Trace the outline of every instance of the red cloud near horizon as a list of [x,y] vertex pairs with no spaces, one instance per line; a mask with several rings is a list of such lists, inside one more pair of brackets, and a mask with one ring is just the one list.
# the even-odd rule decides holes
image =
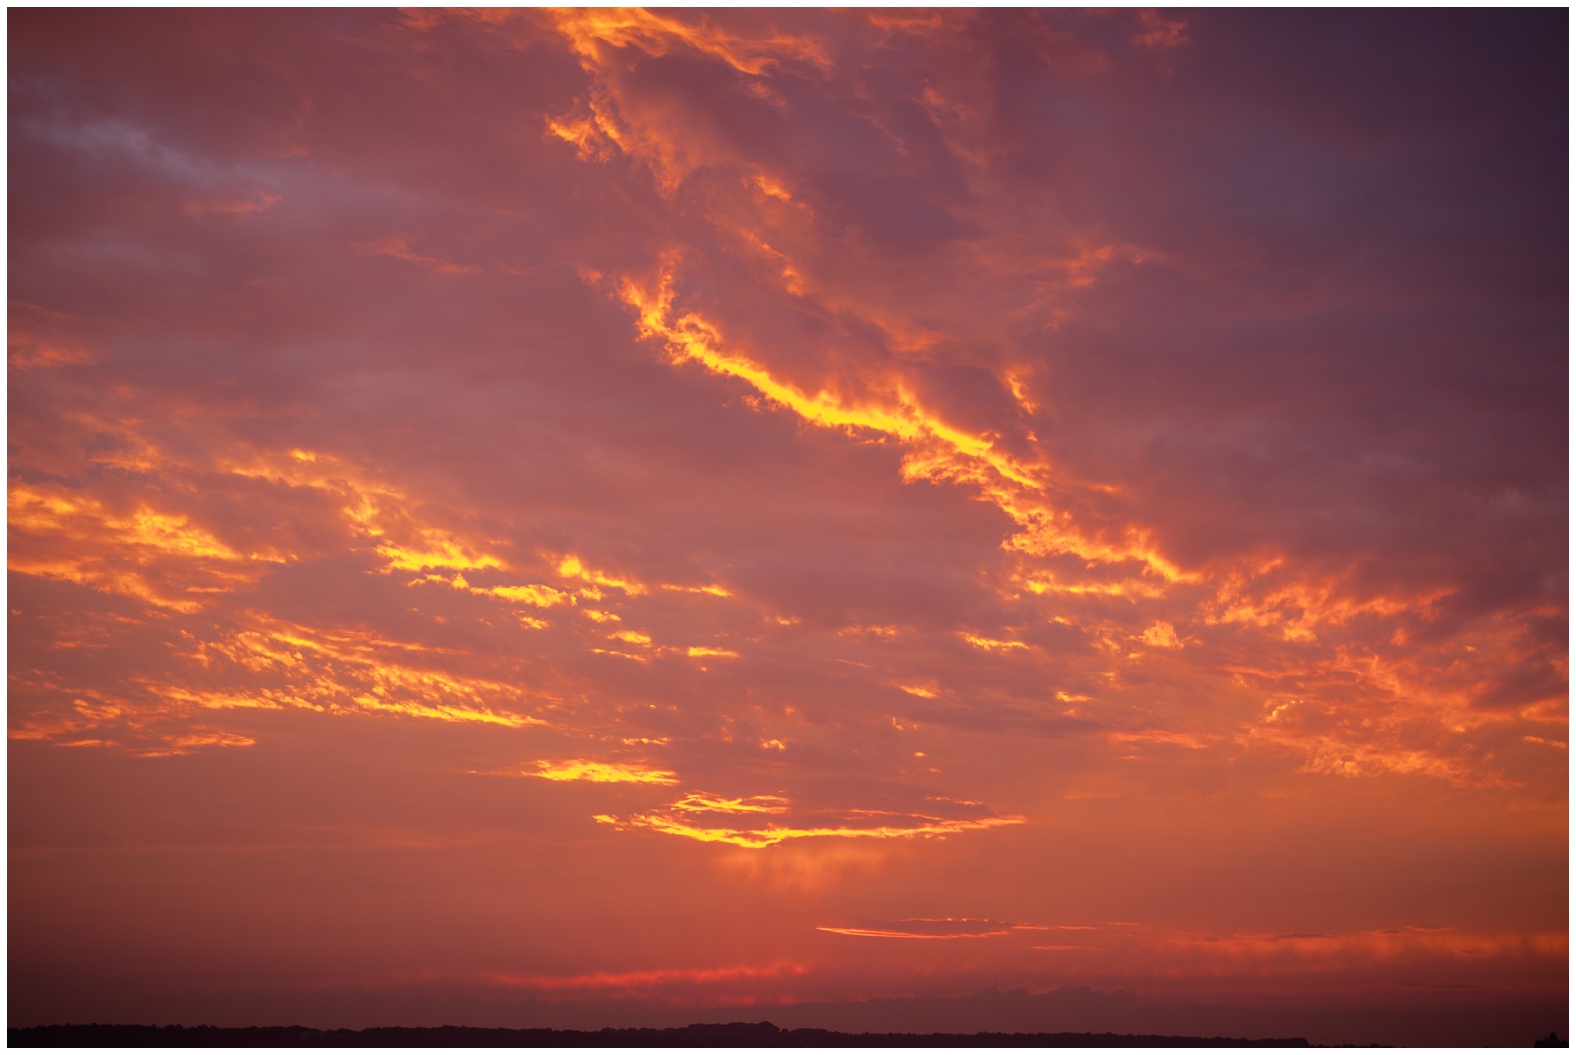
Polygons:
[[1557,16],[1542,12],[596,11],[12,12],[8,527],[13,1023],[163,1018],[361,1024],[346,991],[429,986],[463,1001],[666,991],[688,1007],[1092,986],[1231,1004],[1306,991],[1363,1003],[1378,986],[1411,1003],[1466,990],[1486,1003],[1567,999],[1568,767],[1565,61]]

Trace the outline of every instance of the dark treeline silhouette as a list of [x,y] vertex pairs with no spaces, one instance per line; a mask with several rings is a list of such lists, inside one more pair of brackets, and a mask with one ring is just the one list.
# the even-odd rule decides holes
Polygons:
[[1211,1038],[1103,1033],[849,1033],[810,1028],[782,1029],[768,1022],[754,1023],[698,1024],[677,1028],[608,1028],[596,1031],[488,1028],[448,1026],[429,1028],[383,1027],[358,1030],[318,1030],[300,1026],[254,1027],[103,1025],[57,1025],[8,1029],[8,1047],[683,1047],[1307,1047],[1306,1039],[1269,1039]]

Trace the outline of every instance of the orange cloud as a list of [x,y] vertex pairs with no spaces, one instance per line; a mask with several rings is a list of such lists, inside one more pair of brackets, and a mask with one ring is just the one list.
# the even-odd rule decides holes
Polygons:
[[[13,996],[42,1020],[87,1006],[49,979],[75,964],[137,964],[138,978],[104,975],[103,993],[168,991],[171,1008],[206,999],[140,950],[210,966],[225,993],[261,992],[258,963],[360,975],[363,952],[405,976],[476,987],[479,967],[544,994],[645,997],[691,987],[744,1000],[812,990],[828,999],[1065,983],[1164,993],[1318,992],[1410,984],[1563,985],[1568,714],[1563,286],[1538,215],[1563,208],[1563,190],[1539,192],[1565,58],[1533,62],[1539,35],[1498,21],[1491,47],[1457,27],[1313,26],[1163,12],[603,10],[244,14],[19,13],[11,20],[16,188],[11,301],[9,726],[14,792]],[[1384,77],[1320,75],[1354,41],[1418,74],[1421,98],[1451,101],[1398,137]],[[359,851],[315,855],[312,893],[256,878],[298,872],[300,846],[395,847],[413,867],[370,871]],[[1087,919],[1134,917],[1029,949],[1028,903]],[[1476,211],[1485,156],[1521,219]],[[903,913],[967,911],[968,919],[848,919],[861,899]]]
[[196,657],[209,666],[225,661],[274,683],[244,695],[284,705],[333,712],[385,713],[452,722],[471,722],[512,728],[548,724],[543,718],[500,706],[500,702],[535,710],[530,695],[511,684],[425,665],[444,658],[443,651],[394,641],[360,630],[314,628],[254,615],[248,627],[220,640],[199,644]]
[[1021,930],[1043,930],[1043,927],[982,919],[913,919],[893,921],[861,921],[859,925],[837,926],[818,925],[815,930],[848,936],[905,939],[942,940],[983,938],[1005,936]]
[[210,746],[229,747],[245,747],[252,746],[257,742],[252,738],[228,732],[205,730],[182,735],[164,737],[168,747],[140,752],[141,757],[163,757],[188,754],[193,748]]
[[569,554],[562,557],[556,565],[558,574],[565,578],[577,578],[594,586],[614,588],[630,596],[644,594],[648,590],[645,585],[628,578],[622,578],[611,576],[604,572],[588,567],[575,555]]
[[277,194],[260,193],[251,198],[199,201],[188,203],[184,209],[187,215],[197,218],[210,215],[230,215],[235,216],[252,214],[264,211],[283,199]]
[[457,264],[441,258],[415,252],[404,238],[389,237],[378,241],[358,244],[355,248],[362,252],[370,252],[417,264],[439,274],[448,275],[478,274],[479,268]]
[[736,650],[705,646],[691,646],[686,649],[686,654],[691,657],[698,658],[715,657],[736,658],[739,654]]
[[553,992],[574,991],[591,992],[648,990],[676,986],[707,986],[726,983],[772,979],[806,973],[806,966],[790,961],[779,961],[764,965],[739,965],[709,968],[660,968],[626,971],[600,971],[567,976],[497,973],[482,976],[489,984]]
[[10,531],[8,566],[14,572],[70,581],[104,591],[128,595],[160,607],[191,613],[201,608],[209,595],[258,579],[265,565],[285,562],[291,558],[276,551],[240,553],[181,513],[161,511],[140,503],[119,510],[92,495],[48,484],[32,485],[13,481],[8,492],[8,523]]
[[558,760],[537,762],[535,771],[525,771],[524,775],[555,781],[586,781],[598,783],[650,783],[668,785],[679,783],[677,775],[669,771],[656,769],[640,762],[602,762],[587,760]]
[[[595,820],[622,830],[644,828],[703,842],[725,843],[757,850],[787,841],[814,838],[859,839],[899,839],[942,836],[1027,822],[1025,817],[996,815],[976,810],[976,816],[951,818],[916,812],[907,813],[882,810],[802,810],[777,796],[758,796],[746,799],[730,799],[706,795],[686,797],[664,809],[622,818],[599,814]],[[753,825],[739,825],[736,816],[761,813],[788,819],[767,821]],[[732,822],[707,825],[701,816],[714,813]]]

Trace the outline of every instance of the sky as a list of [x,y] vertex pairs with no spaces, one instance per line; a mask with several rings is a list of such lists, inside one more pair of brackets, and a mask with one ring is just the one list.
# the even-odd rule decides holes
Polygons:
[[1567,31],[1564,11],[105,11],[8,11],[8,1024],[102,1021],[315,1025],[657,1025],[723,1017],[854,1029],[898,1008],[930,1028],[991,1029],[1012,990],[1029,1028],[1233,1032],[1367,1044],[1385,1022],[1509,1022],[1516,1045],[1568,1024]]

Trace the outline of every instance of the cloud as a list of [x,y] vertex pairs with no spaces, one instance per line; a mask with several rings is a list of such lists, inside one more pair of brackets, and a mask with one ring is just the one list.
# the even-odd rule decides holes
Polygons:
[[558,760],[538,762],[534,771],[525,771],[524,775],[555,781],[580,780],[602,783],[643,783],[672,784],[679,783],[676,775],[670,772],[651,768],[643,764],[630,762],[600,762],[585,760]]
[[742,965],[706,968],[661,968],[615,972],[601,972],[569,976],[493,974],[481,979],[488,984],[546,992],[585,995],[612,992],[643,992],[684,987],[704,987],[713,989],[734,983],[773,979],[804,973],[804,965],[788,962],[776,962],[764,965]]
[[863,808],[836,808],[808,809],[780,796],[755,796],[728,798],[706,794],[692,794],[661,809],[624,818],[601,814],[595,819],[618,829],[645,828],[702,842],[725,843],[757,850],[787,841],[803,839],[903,839],[917,837],[939,837],[964,832],[1025,823],[1025,817],[997,815],[975,803],[932,802],[926,812]]
[[[1531,950],[1563,910],[1567,720],[1566,267],[1560,36],[1540,13],[600,11],[572,12],[30,12],[14,20],[9,430],[10,712],[18,815],[39,847],[183,845],[223,874],[205,830],[275,848],[284,891],[361,889],[367,876],[426,875],[493,914],[458,961],[428,900],[379,945],[373,913],[414,894],[392,888],[348,906],[343,962],[387,953],[413,972],[577,979],[667,970],[652,950],[691,940],[697,964],[802,963],[805,975],[737,976],[737,994],[832,977],[818,950],[834,940],[868,994],[932,945],[823,938],[817,925],[896,935],[923,917],[1039,919],[1048,898],[1072,920],[1153,919],[1137,952],[1115,939],[1029,953],[1021,941],[964,942],[991,978],[1055,988],[1054,959],[1109,957],[1112,984],[1274,963],[1289,991],[1308,963],[1403,964],[1408,981],[1478,984],[1440,968],[1468,946],[1383,946],[1377,905],[1404,901],[1457,934],[1522,935]],[[120,951],[148,947],[115,888],[69,918],[42,914],[80,865],[36,864],[23,964],[94,928]],[[278,846],[320,845],[303,774],[346,829],[407,847],[450,837],[498,856],[300,864]],[[303,894],[235,948],[251,954],[316,904]],[[106,869],[168,908],[153,864]],[[172,948],[201,961],[205,929],[169,918]],[[547,928],[570,955],[510,958]],[[396,762],[404,775],[363,794],[355,781]],[[1158,936],[1209,932],[1215,953]],[[942,903],[934,891],[980,888],[979,901]]]
[[913,919],[892,921],[861,920],[838,926],[822,925],[815,929],[825,932],[860,937],[915,939],[949,939],[998,937],[1008,935],[1018,930],[1042,930],[1047,928],[1037,926],[1007,923],[991,920],[955,919]]

